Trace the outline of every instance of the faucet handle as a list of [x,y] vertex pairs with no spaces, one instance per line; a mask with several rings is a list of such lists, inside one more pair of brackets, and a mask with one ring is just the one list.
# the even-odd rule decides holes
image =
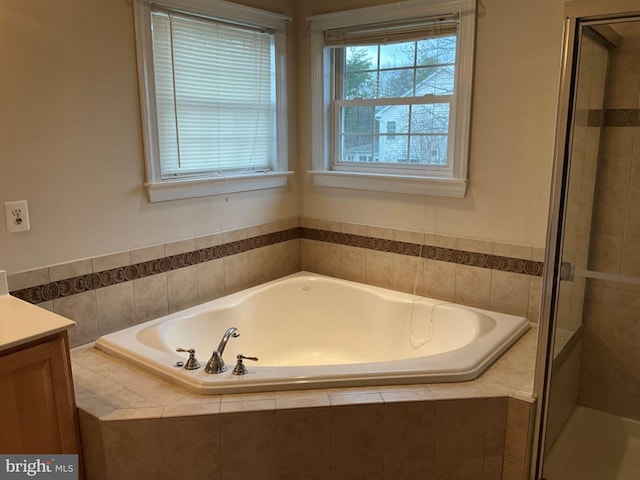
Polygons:
[[259,361],[257,357],[249,357],[242,354],[237,354],[237,362],[232,372],[233,375],[245,375],[249,372],[243,362],[243,360]]
[[189,357],[183,367],[188,370],[194,370],[200,368],[200,364],[195,356],[196,350],[192,348],[186,349],[182,347],[175,348],[177,352],[184,352],[189,353]]

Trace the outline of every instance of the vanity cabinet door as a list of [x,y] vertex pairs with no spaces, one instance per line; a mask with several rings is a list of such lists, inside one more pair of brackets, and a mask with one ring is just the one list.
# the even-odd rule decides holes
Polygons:
[[7,454],[79,453],[75,406],[66,331],[10,350],[0,354],[0,452]]

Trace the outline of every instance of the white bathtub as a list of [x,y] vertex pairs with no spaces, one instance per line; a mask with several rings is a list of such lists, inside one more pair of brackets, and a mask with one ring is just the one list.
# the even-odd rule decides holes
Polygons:
[[[530,327],[525,318],[487,311],[304,272],[283,278],[99,338],[95,343],[99,349],[123,358],[200,393],[219,393],[319,387],[468,381],[477,377]],[[241,336],[229,340],[223,355],[228,370],[220,374],[205,374],[204,367],[228,327],[237,327]],[[175,352],[177,347],[194,348],[202,367],[191,371],[176,366],[177,362],[186,360],[187,354]],[[243,376],[231,375],[238,353],[259,358],[257,362],[244,361],[250,373]]]

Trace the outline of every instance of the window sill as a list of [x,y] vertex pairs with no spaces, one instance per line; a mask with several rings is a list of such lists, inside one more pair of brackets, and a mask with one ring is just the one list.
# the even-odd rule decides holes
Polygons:
[[318,186],[340,188],[420,195],[459,198],[463,198],[466,192],[467,180],[461,179],[455,179],[400,175],[379,174],[329,171],[309,171],[314,180],[314,184]]
[[205,196],[225,194],[283,187],[287,185],[288,177],[295,173],[291,171],[271,172],[223,177],[157,182],[148,182],[144,184],[148,191],[150,202],[156,202]]

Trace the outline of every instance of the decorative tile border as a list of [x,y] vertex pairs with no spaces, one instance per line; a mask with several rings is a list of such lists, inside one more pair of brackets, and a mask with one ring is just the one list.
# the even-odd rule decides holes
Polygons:
[[52,300],[133,280],[190,266],[209,261],[292,240],[299,238],[299,228],[295,227],[290,229],[266,234],[187,252],[125,266],[65,279],[10,292],[13,296],[34,304]]
[[413,256],[441,261],[528,275],[533,276],[542,276],[543,262],[467,251],[441,247],[411,243],[332,231],[322,230],[305,227],[300,227],[300,238],[313,240],[391,253]]
[[[606,127],[635,127],[640,126],[640,109],[609,109],[604,111],[600,110],[589,110],[587,125],[591,127],[605,126]],[[604,122],[602,117],[604,114]]]
[[156,259],[34,286],[10,292],[13,296],[35,304],[150,276],[249,251],[255,249],[300,238],[391,253],[435,260],[534,276],[542,276],[543,262],[468,251],[365,236],[305,227],[297,227],[280,231]]

